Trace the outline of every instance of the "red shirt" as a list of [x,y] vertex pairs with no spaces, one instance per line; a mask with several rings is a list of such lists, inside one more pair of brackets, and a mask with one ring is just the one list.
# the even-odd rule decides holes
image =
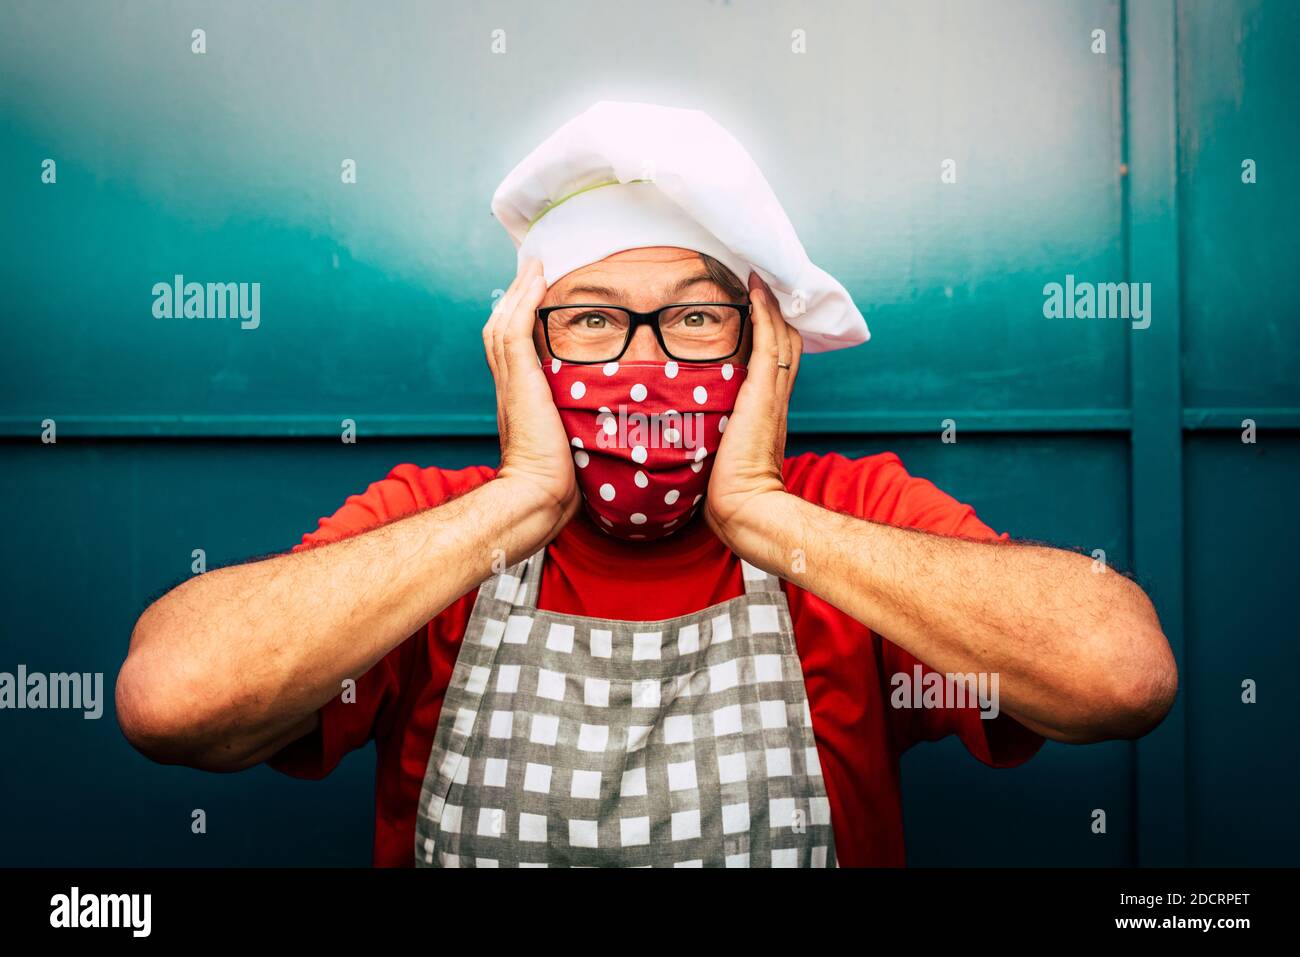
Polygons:
[[[973,756],[992,767],[1014,766],[1032,757],[1044,740],[1004,713],[985,721],[976,707],[895,709],[889,705],[891,675],[912,672],[917,659],[809,592],[784,582],[830,806],[840,866],[903,866],[904,853],[898,758],[911,745],[956,733]],[[416,810],[441,705],[478,589],[452,604],[358,679],[355,702],[346,704],[336,697],[320,708],[318,729],[281,750],[267,763],[295,777],[320,778],[329,773],[346,753],[375,739],[377,751],[375,865],[413,866]],[[743,594],[740,562],[699,519],[663,540],[645,542],[617,541],[595,529],[581,510],[548,548],[538,602],[541,610],[627,620],[655,620],[689,614]],[[976,539],[1007,540],[982,523],[969,505],[959,503],[925,479],[909,476],[897,456],[889,452],[857,460],[809,453],[785,461],[785,480],[788,491],[827,508],[879,522]],[[340,539],[467,492],[493,476],[492,468],[476,467],[453,471],[403,464],[347,502],[297,546],[295,551]]]

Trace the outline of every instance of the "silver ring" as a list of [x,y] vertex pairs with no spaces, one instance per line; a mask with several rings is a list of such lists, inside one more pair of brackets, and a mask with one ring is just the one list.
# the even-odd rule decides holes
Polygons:
[[782,369],[787,369],[787,370],[791,368],[791,364],[778,361],[777,366]]

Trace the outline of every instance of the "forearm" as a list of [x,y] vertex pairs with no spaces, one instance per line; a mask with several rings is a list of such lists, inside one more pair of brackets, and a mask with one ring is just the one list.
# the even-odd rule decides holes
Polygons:
[[1041,546],[976,542],[893,527],[835,513],[783,492],[765,496],[761,507],[748,509],[728,535],[736,552],[826,600],[934,669],[946,673],[998,673],[1001,708],[1031,728],[1058,740],[1085,741],[1144,733],[1166,713],[1177,685],[1172,656],[1151,604],[1139,587],[1115,572],[1097,573],[1088,557]]
[[357,678],[449,604],[489,576],[494,559],[512,564],[554,536],[559,518],[522,489],[496,479],[452,501],[333,544],[205,573],[178,586],[147,609],[136,625],[117,689],[119,721],[135,745],[155,759],[213,767],[241,766],[340,692],[343,679]]

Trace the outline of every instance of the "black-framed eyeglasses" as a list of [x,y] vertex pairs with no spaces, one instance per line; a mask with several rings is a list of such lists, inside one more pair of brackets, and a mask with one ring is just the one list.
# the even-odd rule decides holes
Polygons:
[[553,357],[573,364],[595,364],[616,361],[626,352],[638,327],[642,325],[650,326],[663,352],[674,361],[697,363],[721,361],[735,356],[740,351],[745,323],[749,319],[750,306],[746,303],[695,302],[669,304],[651,312],[639,312],[607,304],[565,304],[537,309],[537,318],[542,324],[548,350]]

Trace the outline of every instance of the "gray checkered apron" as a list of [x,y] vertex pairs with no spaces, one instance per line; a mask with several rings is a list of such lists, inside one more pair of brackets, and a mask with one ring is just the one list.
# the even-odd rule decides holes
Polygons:
[[742,561],[745,594],[696,613],[663,621],[637,622],[592,618],[537,610],[544,549],[481,585],[444,700],[421,791],[415,838],[416,866],[815,866],[837,866],[830,813],[785,595],[777,579]]

